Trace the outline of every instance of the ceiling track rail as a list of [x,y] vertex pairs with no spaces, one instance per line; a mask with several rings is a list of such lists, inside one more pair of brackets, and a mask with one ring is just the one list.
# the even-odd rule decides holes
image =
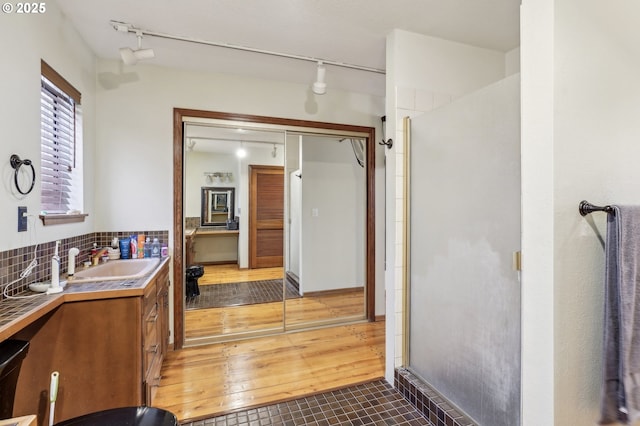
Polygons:
[[110,23],[116,31],[167,39],[218,47],[261,54],[297,60],[323,64],[338,67],[379,74],[386,74],[386,70],[377,68],[313,57],[293,54],[285,53],[239,45],[205,40],[175,35],[138,28],[130,24],[112,20]]

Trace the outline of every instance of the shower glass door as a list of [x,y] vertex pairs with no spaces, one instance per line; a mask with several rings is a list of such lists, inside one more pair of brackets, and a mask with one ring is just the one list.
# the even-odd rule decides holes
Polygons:
[[463,97],[445,106],[411,120],[409,152],[410,163],[409,294],[409,369],[479,424],[490,426],[515,426],[520,424],[520,288],[518,272],[512,269],[512,255],[520,248],[520,123],[519,76],[513,76]]

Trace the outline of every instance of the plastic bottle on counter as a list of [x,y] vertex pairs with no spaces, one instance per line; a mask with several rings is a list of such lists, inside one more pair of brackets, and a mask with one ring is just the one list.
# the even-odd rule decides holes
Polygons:
[[151,247],[151,257],[155,258],[159,258],[161,255],[161,247],[158,238],[154,238]]
[[147,237],[145,242],[143,252],[144,250],[144,258],[150,258],[151,256],[151,242],[149,237]]
[[162,243],[161,250],[161,257],[163,258],[168,257],[168,247],[166,243]]

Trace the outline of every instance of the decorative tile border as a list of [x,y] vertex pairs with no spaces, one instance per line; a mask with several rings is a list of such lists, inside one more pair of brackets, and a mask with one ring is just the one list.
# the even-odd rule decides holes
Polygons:
[[478,426],[473,421],[461,413],[443,398],[440,394],[407,370],[403,368],[396,368],[394,376],[394,386],[404,397],[408,401],[420,412],[436,426]]

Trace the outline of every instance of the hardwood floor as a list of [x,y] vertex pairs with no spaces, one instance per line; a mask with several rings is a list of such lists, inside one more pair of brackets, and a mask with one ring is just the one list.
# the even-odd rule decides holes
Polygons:
[[263,280],[279,279],[283,278],[283,267],[252,269],[239,269],[237,264],[221,264],[219,265],[204,265],[204,274],[198,281],[199,285],[222,284],[228,283],[245,282]]
[[163,365],[160,384],[152,405],[172,411],[180,421],[202,419],[244,408],[261,406],[380,378],[384,376],[384,322],[354,324],[196,347],[169,352]]
[[[245,408],[261,406],[368,381],[384,376],[384,322],[360,323],[266,336],[186,348],[168,353],[162,368],[162,377],[152,405],[174,412],[181,422],[207,418]],[[285,306],[281,302],[219,308],[185,310],[185,327],[187,341],[217,335],[271,329],[275,332],[283,330],[284,309],[286,309],[287,325],[297,325],[330,320],[340,317],[353,319],[364,318],[365,307],[363,290],[359,289],[306,295],[296,299],[287,299]],[[206,265],[204,276],[199,279],[199,286],[283,278],[283,268],[268,268],[253,270],[239,270],[236,265]]]
[[[282,330],[284,316],[282,302],[190,310],[185,310],[185,337],[187,341],[214,336],[249,332]],[[287,326],[292,326],[329,321],[336,318],[347,318],[353,320],[364,318],[365,314],[364,294],[362,289],[353,289],[340,292],[331,292],[307,295],[297,299],[287,299],[284,305]],[[282,268],[238,269],[237,265],[206,265],[204,274],[199,280],[199,285],[209,285],[248,281],[256,281],[282,278]]]

